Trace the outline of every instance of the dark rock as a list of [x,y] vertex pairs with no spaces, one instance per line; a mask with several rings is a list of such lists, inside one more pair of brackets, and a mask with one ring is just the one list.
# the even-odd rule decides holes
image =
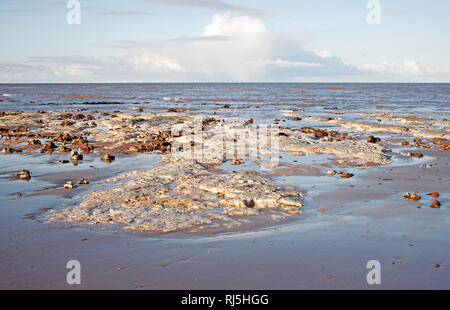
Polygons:
[[430,204],[430,208],[440,208],[441,204],[439,201],[435,200],[432,200],[434,201]]
[[89,184],[89,181],[85,178],[84,178],[80,180],[79,183],[80,184]]
[[28,170],[21,170],[20,175],[19,173],[19,178],[22,180],[29,180],[31,178],[30,173]]
[[254,200],[255,199],[246,200],[248,199],[244,200],[243,201],[244,205],[248,208],[254,208],[256,204]]
[[14,152],[13,148],[7,147],[6,147],[2,149],[2,153],[6,154],[10,154]]
[[341,173],[341,178],[350,178],[354,176],[354,174],[348,173],[343,173],[342,175]]
[[369,136],[367,140],[367,142],[372,143],[376,143],[381,142],[381,139],[377,137],[373,136]]
[[115,160],[115,156],[107,154],[103,156],[101,160],[108,163],[113,161]]
[[39,140],[34,139],[30,139],[29,141],[28,139],[28,144],[31,145],[41,145],[41,141]]
[[72,151],[72,152],[70,157],[72,161],[84,160],[83,159],[83,155],[80,154],[76,151]]

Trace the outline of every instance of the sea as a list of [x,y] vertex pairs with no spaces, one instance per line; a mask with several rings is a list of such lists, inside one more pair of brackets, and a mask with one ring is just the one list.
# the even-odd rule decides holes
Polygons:
[[145,108],[145,112],[157,112],[169,108],[180,109],[187,113],[191,113],[221,111],[221,115],[235,117],[250,117],[273,118],[274,112],[284,109],[318,111],[332,110],[350,112],[373,112],[382,109],[410,113],[435,113],[445,118],[450,111],[450,83],[270,83],[139,83],[105,84],[90,83],[92,84],[0,84],[0,111],[61,111],[77,109],[109,111],[134,112],[137,107]]

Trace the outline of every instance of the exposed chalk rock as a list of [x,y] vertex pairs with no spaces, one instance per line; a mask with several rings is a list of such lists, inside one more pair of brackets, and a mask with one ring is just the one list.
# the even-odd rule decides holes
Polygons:
[[285,214],[299,214],[303,206],[301,193],[292,189],[274,186],[270,179],[243,173],[219,173],[211,171],[200,163],[194,161],[188,162],[175,162],[171,161],[161,166],[147,171],[135,171],[107,180],[114,186],[108,189],[95,191],[84,196],[80,204],[56,211],[49,215],[48,219],[52,221],[61,221],[91,225],[98,224],[116,224],[127,230],[154,231],[168,232],[182,229],[186,229],[204,225],[219,225],[225,227],[236,227],[242,224],[235,216],[251,216],[260,214],[264,210],[270,210],[274,213]]

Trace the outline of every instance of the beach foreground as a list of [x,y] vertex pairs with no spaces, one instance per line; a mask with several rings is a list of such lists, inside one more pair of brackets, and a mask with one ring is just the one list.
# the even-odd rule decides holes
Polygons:
[[[197,109],[192,98],[162,97],[159,105],[122,106],[117,102],[80,102],[80,107],[61,106],[56,109],[18,111],[11,108],[0,112],[1,147],[0,166],[1,289],[81,288],[158,289],[443,289],[450,289],[450,217],[448,211],[450,133],[446,107],[427,113],[419,108],[380,104],[367,109],[357,109],[320,102],[277,104],[261,103],[256,97],[249,109],[217,100]],[[66,262],[78,259],[82,270],[82,284],[73,286],[66,284]],[[382,285],[368,285],[366,263],[378,259],[382,268]],[[9,94],[3,103],[9,108],[12,103]],[[338,94],[345,88],[327,89]]]

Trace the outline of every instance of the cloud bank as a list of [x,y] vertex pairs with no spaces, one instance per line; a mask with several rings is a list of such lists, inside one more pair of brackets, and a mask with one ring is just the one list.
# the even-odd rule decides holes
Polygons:
[[248,82],[316,80],[321,79],[336,80],[341,79],[358,80],[360,76],[418,76],[425,73],[430,74],[431,70],[427,70],[414,61],[406,61],[398,63],[384,63],[357,68],[343,62],[329,51],[316,49],[308,50],[304,47],[311,43],[310,39],[300,34],[275,32],[267,28],[260,17],[252,16],[233,16],[228,13],[216,13],[198,36],[179,38],[157,42],[119,42],[113,47],[121,50],[118,56],[67,56],[30,57],[23,63],[0,63],[0,82]]

